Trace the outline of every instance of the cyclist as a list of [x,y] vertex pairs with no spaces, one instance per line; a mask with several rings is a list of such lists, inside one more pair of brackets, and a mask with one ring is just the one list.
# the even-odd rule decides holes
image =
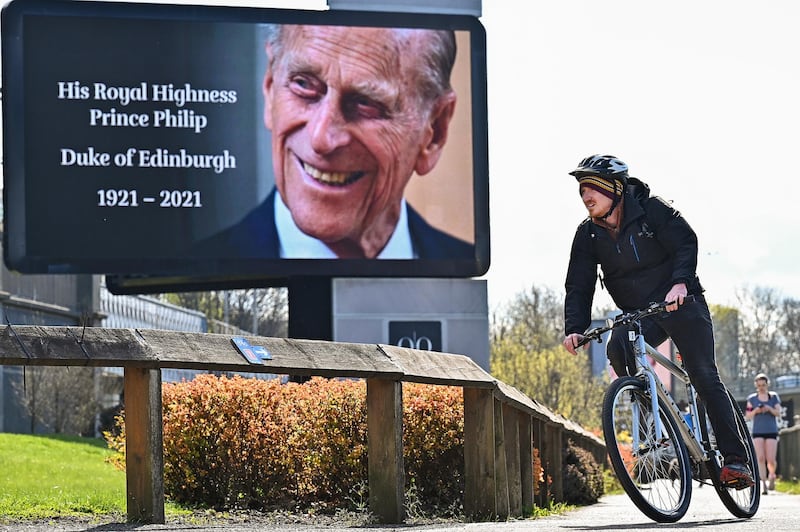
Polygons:
[[[744,444],[738,434],[733,410],[716,368],[712,320],[696,271],[698,245],[695,233],[680,213],[659,197],[650,195],[649,186],[628,174],[628,165],[612,155],[592,155],[582,160],[576,169],[569,173],[578,180],[580,196],[590,216],[578,226],[572,245],[566,283],[564,347],[575,356],[578,343],[591,322],[591,311],[599,265],[601,286],[605,286],[617,306],[624,312],[640,309],[655,301],[668,301],[667,314],[643,318],[642,331],[648,344],[658,345],[670,337],[679,349],[687,372],[705,404],[725,462],[721,472],[721,482],[727,486],[741,488],[753,486],[754,482],[747,462]],[[633,365],[633,356],[625,328],[614,329],[606,349],[607,355],[617,376],[628,375]],[[684,304],[684,297],[694,295],[694,301]]]

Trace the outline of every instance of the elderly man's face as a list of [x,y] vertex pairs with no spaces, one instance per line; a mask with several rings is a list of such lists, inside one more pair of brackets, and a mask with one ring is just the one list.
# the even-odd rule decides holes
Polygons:
[[306,233],[324,241],[341,256],[373,257],[379,253],[396,225],[404,189],[413,172],[424,174],[432,169],[439,157],[455,101],[453,93],[433,105],[422,103],[417,89],[419,53],[413,41],[406,40],[392,30],[374,28],[294,26],[289,28],[282,55],[264,78],[265,124],[272,132],[273,162],[277,188],[298,226]]

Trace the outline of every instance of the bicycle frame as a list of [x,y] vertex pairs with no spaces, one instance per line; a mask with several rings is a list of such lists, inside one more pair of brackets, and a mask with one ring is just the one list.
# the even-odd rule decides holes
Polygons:
[[[691,457],[697,462],[705,461],[710,458],[702,443],[703,437],[700,428],[700,415],[697,403],[697,395],[686,371],[647,343],[640,330],[640,324],[636,322],[636,330],[629,330],[629,340],[633,344],[637,371],[635,376],[648,380],[648,390],[656,390],[655,394],[651,394],[651,406],[655,424],[656,438],[661,440],[663,428],[658,414],[660,409],[658,402],[659,397],[672,408],[667,413],[676,421]],[[678,406],[647,360],[645,355],[649,355],[652,359],[678,378],[686,386],[688,398],[690,418],[692,422],[691,426],[687,423]],[[634,440],[638,447],[639,427],[635,427],[633,434]]]

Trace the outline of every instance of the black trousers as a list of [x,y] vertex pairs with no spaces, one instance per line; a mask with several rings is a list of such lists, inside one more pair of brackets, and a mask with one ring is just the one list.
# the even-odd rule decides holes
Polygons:
[[[732,405],[721,381],[715,359],[713,327],[709,309],[703,296],[695,296],[695,301],[684,304],[676,311],[642,319],[642,329],[646,342],[653,346],[658,346],[668,338],[672,339],[682,358],[684,366],[692,382],[705,405],[714,431],[720,451],[726,459],[736,457],[744,459],[746,456],[744,444],[739,435]],[[633,350],[628,338],[628,328],[618,328],[613,331],[607,346],[607,355],[617,375],[626,375],[631,372],[627,369],[633,367]]]

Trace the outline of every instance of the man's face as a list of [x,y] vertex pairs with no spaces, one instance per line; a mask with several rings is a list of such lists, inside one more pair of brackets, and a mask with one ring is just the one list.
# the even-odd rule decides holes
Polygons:
[[613,204],[613,200],[596,190],[586,186],[580,186],[579,191],[580,191],[581,199],[591,218],[598,218],[606,214]]
[[[277,188],[300,230],[325,242],[341,255],[374,257],[382,248],[396,226],[404,189],[413,172],[425,174],[434,166],[444,142],[455,96],[449,106],[422,104],[416,87],[419,76],[416,61],[419,56],[414,44],[389,29],[342,27],[291,26],[287,31],[283,53],[264,77],[265,124],[272,132],[273,163]],[[443,130],[440,116],[443,111],[447,114]]]

